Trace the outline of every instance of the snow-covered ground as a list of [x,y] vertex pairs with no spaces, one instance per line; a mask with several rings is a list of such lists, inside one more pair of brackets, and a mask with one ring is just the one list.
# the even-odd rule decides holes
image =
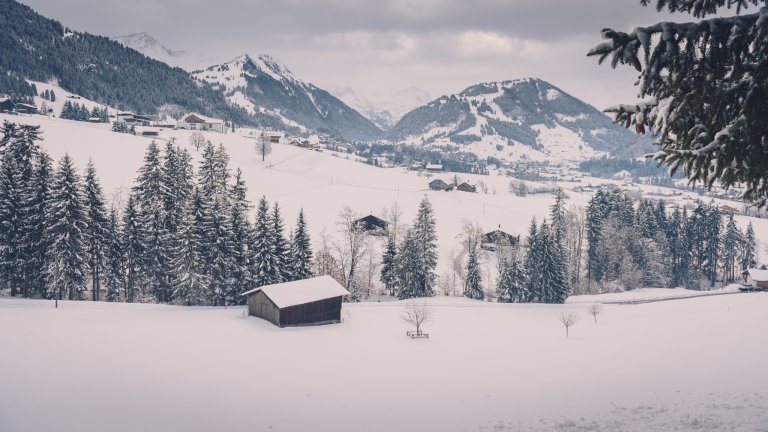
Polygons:
[[[342,325],[280,329],[265,321],[243,315],[244,308],[195,308],[153,305],[61,302],[56,310],[52,301],[0,299],[0,430],[5,432],[60,431],[343,431],[726,431],[763,432],[768,424],[768,376],[765,372],[768,293],[708,297],[635,305],[605,305],[596,325],[581,305],[503,305],[440,297],[432,299],[434,319],[424,327],[430,339],[413,341],[404,335],[409,328],[400,318],[402,302],[344,305]],[[567,338],[557,318],[562,311],[575,311],[582,316]]]
[[607,293],[596,295],[584,295],[572,296],[567,299],[567,303],[575,304],[582,303],[601,303],[605,304],[618,303],[636,303],[689,298],[715,295],[719,295],[739,293],[740,284],[733,284],[721,289],[714,289],[707,291],[690,290],[682,288],[668,289],[670,288],[641,288],[623,292],[613,293]]
[[[447,272],[451,263],[451,254],[459,256],[462,249],[457,238],[464,219],[476,222],[487,232],[500,227],[509,234],[525,236],[534,215],[539,221],[548,215],[553,199],[549,193],[518,197],[508,191],[511,178],[500,176],[481,176],[466,174],[440,173],[427,177],[399,168],[379,168],[355,162],[337,154],[309,150],[286,145],[274,145],[272,153],[264,163],[256,152],[253,131],[239,130],[228,134],[204,132],[206,138],[215,144],[224,143],[231,156],[230,168],[241,167],[248,187],[248,197],[254,204],[263,194],[271,202],[279,201],[288,228],[293,226],[299,209],[304,208],[314,246],[318,245],[323,230],[331,236],[335,233],[337,217],[343,206],[348,205],[362,217],[368,214],[383,216],[383,209],[397,202],[403,213],[402,222],[410,224],[423,197],[428,196],[436,212],[440,258],[437,274]],[[41,125],[44,139],[42,144],[57,161],[66,152],[72,155],[82,171],[89,158],[93,159],[108,198],[122,190],[123,203],[141,164],[146,147],[152,139],[111,132],[109,124],[94,124],[37,116],[11,116],[0,113],[0,123],[4,120]],[[463,181],[477,184],[480,180],[488,185],[488,194],[432,191],[428,189],[428,182],[437,178],[450,182],[455,174]],[[622,182],[585,177],[580,183],[562,183],[569,196],[568,205],[586,205],[593,194],[571,191],[577,185],[612,183],[620,186]],[[768,220],[740,217],[738,221],[743,228],[751,220],[761,243],[758,251],[764,251],[768,241]],[[197,159],[201,155],[188,144],[191,131],[166,129],[160,132],[159,141],[176,138],[176,142],[188,148]],[[649,186],[634,186],[640,191],[647,193],[662,189]],[[681,199],[680,204],[690,203]]]

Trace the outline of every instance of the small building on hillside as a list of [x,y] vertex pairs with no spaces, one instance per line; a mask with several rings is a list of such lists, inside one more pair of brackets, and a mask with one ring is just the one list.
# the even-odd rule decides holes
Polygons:
[[476,193],[476,186],[470,184],[466,182],[462,182],[456,189],[464,192]]
[[38,108],[35,105],[23,103],[16,103],[14,107],[14,110],[19,113],[28,114],[35,114],[38,112]]
[[727,214],[727,213],[731,213],[735,215],[739,215],[741,213],[738,209],[731,206],[725,205],[720,205],[719,207],[720,211]]
[[752,284],[753,287],[763,289],[768,289],[768,270],[752,269],[748,269],[747,283]]
[[367,233],[378,235],[382,235],[386,234],[388,227],[388,223],[380,218],[372,215],[369,215],[357,220],[352,222],[353,226],[354,227],[363,231]]
[[434,179],[436,180],[432,180],[429,184],[429,189],[434,190],[449,191],[453,189],[453,185],[449,185],[449,184],[440,179]]
[[284,134],[280,132],[274,131],[265,131],[264,134],[267,138],[271,144],[280,144],[281,140],[284,138]]
[[425,165],[425,170],[429,172],[442,172],[443,170],[443,165],[441,164],[435,164],[429,163]]
[[14,110],[15,104],[10,98],[4,97],[5,98],[0,98],[0,113],[8,113]]
[[249,315],[269,321],[279,327],[317,325],[341,322],[342,298],[350,293],[331,277],[327,275],[303,280],[265,286],[247,292],[243,294],[247,299]]
[[490,251],[496,251],[500,245],[505,245],[514,246],[518,245],[520,240],[519,236],[514,236],[499,229],[483,234],[481,241],[481,248]]
[[223,120],[211,118],[194,112],[183,117],[177,124],[178,129],[190,130],[209,131],[221,133],[226,133],[226,128]]

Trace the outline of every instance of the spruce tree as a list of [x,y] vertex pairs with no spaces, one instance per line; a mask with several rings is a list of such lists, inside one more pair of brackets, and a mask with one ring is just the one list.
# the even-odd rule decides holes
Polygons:
[[722,266],[724,283],[731,283],[737,280],[737,271],[738,265],[739,247],[742,241],[742,235],[735,221],[733,213],[729,211],[722,241]]
[[312,266],[313,254],[311,246],[309,234],[307,228],[303,209],[301,209],[298,218],[296,226],[291,241],[289,267],[291,280],[301,280],[309,278],[313,276]]
[[740,262],[742,271],[745,271],[751,268],[755,268],[757,264],[757,241],[752,223],[750,222],[745,233],[741,247],[741,257]]
[[171,263],[171,282],[173,289],[173,298],[180,303],[187,305],[205,304],[207,288],[210,281],[202,270],[203,262],[200,255],[201,244],[195,228],[195,218],[193,206],[189,206],[183,213],[176,240]]
[[116,209],[112,208],[109,214],[106,235],[106,242],[105,261],[104,276],[106,288],[106,301],[111,302],[115,302],[120,301],[122,291],[126,289],[125,272],[125,260],[118,213]]
[[434,273],[437,265],[438,256],[437,245],[436,225],[434,213],[431,204],[425,195],[420,204],[412,230],[412,240],[418,257],[413,268],[414,274],[414,281],[417,291],[417,297],[426,297],[435,295],[434,285],[436,277]]
[[501,270],[497,286],[497,298],[499,303],[522,303],[530,301],[530,295],[527,289],[528,285],[527,281],[526,274],[520,262],[516,259],[502,261]]
[[85,288],[87,266],[86,247],[86,236],[85,232],[88,226],[88,217],[83,201],[81,180],[74,167],[73,160],[66,153],[59,163],[59,167],[56,173],[52,190],[51,207],[52,224],[50,228],[52,240],[50,270],[52,287],[58,294],[60,300],[66,292],[70,300],[79,300]]
[[289,255],[289,245],[286,240],[284,234],[284,230],[282,217],[280,213],[279,205],[275,202],[271,218],[272,225],[272,248],[274,257],[275,273],[276,282],[283,282],[291,279],[291,273],[288,267]]
[[253,283],[252,266],[252,252],[249,247],[253,229],[248,219],[248,212],[250,205],[246,197],[247,189],[245,183],[242,178],[242,171],[238,168],[235,175],[234,185],[232,187],[230,195],[231,205],[231,215],[233,250],[233,271],[232,276],[235,289],[241,293],[250,289]]
[[6,152],[3,156],[0,167],[0,274],[5,285],[10,287],[11,296],[17,296],[22,283],[22,275],[18,271],[24,264],[22,251],[24,231],[24,194],[23,181],[17,161],[10,152]]
[[274,255],[273,234],[273,228],[274,226],[269,213],[269,205],[265,197],[262,197],[259,202],[257,212],[253,238],[255,282],[257,286],[263,286],[273,284],[279,279],[276,273],[276,259]]
[[50,294],[46,289],[49,280],[47,270],[50,257],[49,249],[51,244],[50,231],[49,227],[52,223],[50,204],[52,196],[53,170],[53,161],[42,148],[37,154],[34,173],[28,184],[29,190],[29,199],[27,206],[25,237],[24,243],[28,249],[25,274],[30,277],[31,295],[46,296]]
[[105,258],[108,242],[108,226],[109,222],[101,186],[96,174],[95,167],[90,159],[86,168],[84,201],[88,224],[84,233],[87,243],[87,261],[91,276],[92,301],[100,300],[101,281],[106,259]]
[[[601,63],[609,58],[613,68],[619,64],[630,65],[640,73],[638,95],[644,102],[609,108],[616,121],[643,134],[647,129],[656,137],[661,148],[654,156],[655,160],[670,167],[671,175],[681,168],[692,182],[701,182],[709,188],[717,181],[726,188],[739,184],[746,185],[745,199],[764,206],[768,200],[768,152],[765,143],[768,138],[768,83],[763,69],[768,53],[768,40],[765,29],[766,11],[762,8],[754,13],[728,17],[714,17],[691,23],[661,23],[646,27],[638,27],[629,33],[608,29],[602,31],[603,38],[608,40],[590,51],[587,55],[599,57]],[[699,19],[722,13],[724,8],[734,8],[737,14],[751,6],[765,6],[765,0],[639,0],[643,6],[656,5],[657,9],[690,14]]]
[[143,258],[146,249],[144,228],[142,218],[137,207],[135,196],[130,195],[127,202],[123,217],[123,228],[122,233],[125,264],[125,288],[126,292],[125,297],[127,302],[135,302],[137,299],[137,287],[140,286],[144,295],[144,290],[141,277],[144,262]]
[[464,296],[476,300],[482,300],[485,298],[485,294],[482,288],[482,279],[478,261],[476,248],[471,248],[468,258],[464,291]]
[[388,235],[387,244],[382,259],[382,266],[380,276],[381,281],[389,292],[390,296],[394,296],[397,285],[397,262],[398,258],[395,238],[394,234]]

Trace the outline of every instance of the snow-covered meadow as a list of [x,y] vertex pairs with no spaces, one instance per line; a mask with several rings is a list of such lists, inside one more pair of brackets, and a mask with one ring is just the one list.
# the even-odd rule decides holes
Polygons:
[[[0,383],[0,430],[7,432],[47,431],[231,431],[254,430],[295,431],[322,430],[375,431],[667,431],[761,431],[768,425],[768,376],[765,372],[768,293],[715,296],[638,305],[604,305],[596,325],[586,311],[587,304],[549,305],[504,305],[441,297],[430,299],[434,317],[424,328],[431,338],[416,341],[404,336],[409,327],[401,319],[403,302],[344,304],[342,325],[280,329],[265,321],[244,315],[244,308],[195,308],[155,305],[64,302],[29,300],[0,299]],[[558,318],[562,311],[576,311],[581,317],[567,338]]]

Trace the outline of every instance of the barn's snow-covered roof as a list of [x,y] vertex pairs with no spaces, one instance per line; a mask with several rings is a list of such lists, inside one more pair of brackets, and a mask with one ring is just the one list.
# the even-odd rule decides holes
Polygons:
[[266,296],[272,300],[278,308],[282,308],[304,304],[335,297],[344,296],[350,293],[331,277],[327,275],[303,280],[265,286],[243,293],[244,297],[260,290],[262,290]]
[[748,271],[750,276],[754,281],[758,281],[763,282],[768,281],[768,270],[750,269]]

